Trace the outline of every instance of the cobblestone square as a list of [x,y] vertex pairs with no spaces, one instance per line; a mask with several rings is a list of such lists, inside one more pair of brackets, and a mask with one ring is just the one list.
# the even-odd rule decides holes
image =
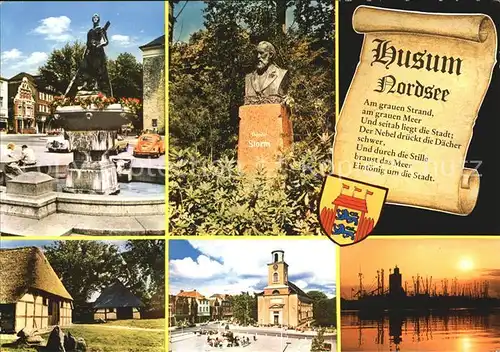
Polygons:
[[[236,351],[267,352],[280,352],[284,350],[287,352],[309,352],[311,347],[312,340],[305,338],[301,339],[295,338],[283,338],[276,336],[259,336],[257,341],[253,341],[251,335],[242,334],[238,334],[238,336],[249,337],[251,342],[247,347],[226,347],[218,348],[209,346],[205,336],[190,336],[182,340],[170,344],[170,350],[173,352],[183,352],[190,351],[194,352],[217,351],[221,350],[238,352]],[[332,351],[336,351],[336,347],[334,344]]]

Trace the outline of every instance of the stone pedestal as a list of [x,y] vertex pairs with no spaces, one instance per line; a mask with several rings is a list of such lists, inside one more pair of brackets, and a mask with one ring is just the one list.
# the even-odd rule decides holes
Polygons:
[[260,167],[271,173],[276,172],[280,167],[280,155],[285,151],[291,147],[293,140],[293,130],[288,111],[285,107],[279,104],[263,104],[261,105],[247,105],[240,107],[239,112],[240,121],[239,128],[238,153],[238,165],[241,170],[248,173],[255,172]]
[[123,125],[128,123],[134,115],[128,109],[118,104],[112,104],[103,109],[99,109],[94,105],[84,108],[80,106],[70,106],[58,107],[54,116],[65,130],[66,135],[69,142],[69,148],[73,153],[73,162],[69,164],[64,192],[84,194],[115,194],[119,192],[119,187],[116,167],[109,157],[109,150],[113,148],[117,132]]
[[54,179],[50,176],[39,172],[27,172],[16,177],[11,180],[7,181],[6,186],[6,193],[21,196],[36,197],[44,195],[53,191],[53,183]]
[[117,174],[115,165],[109,158],[108,150],[112,148],[117,133],[113,131],[68,131],[69,146],[73,153],[73,161],[69,165],[64,192],[73,193],[96,194],[115,194],[119,192],[119,188]]
[[38,172],[26,172],[7,181],[5,193],[0,194],[0,214],[4,214],[13,216],[40,220],[56,212],[57,208],[55,192],[53,192],[54,184],[54,179],[48,175]]
[[132,181],[132,176],[131,159],[129,158],[114,158],[113,161],[115,163],[117,171],[118,181],[128,183]]

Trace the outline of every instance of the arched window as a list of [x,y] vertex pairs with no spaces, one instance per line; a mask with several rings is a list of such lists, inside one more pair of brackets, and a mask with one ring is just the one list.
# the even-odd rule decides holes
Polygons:
[[276,271],[273,275],[273,283],[275,283],[279,282],[279,275]]
[[274,295],[279,295],[280,294],[279,290],[275,290],[271,293]]
[[278,253],[275,253],[274,256],[274,262],[278,262]]

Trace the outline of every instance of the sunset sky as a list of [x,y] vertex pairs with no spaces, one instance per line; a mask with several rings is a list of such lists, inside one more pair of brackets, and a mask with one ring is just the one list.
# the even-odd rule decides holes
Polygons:
[[389,269],[393,269],[397,265],[400,269],[403,281],[408,281],[408,288],[412,287],[412,277],[418,274],[424,278],[432,275],[432,284],[436,283],[438,292],[441,287],[441,279],[447,278],[449,282],[456,277],[461,282],[476,280],[488,280],[490,284],[490,295],[500,297],[500,237],[464,238],[437,239],[431,238],[413,238],[407,239],[400,237],[396,239],[380,238],[373,236],[360,243],[341,249],[340,258],[341,285],[340,290],[342,297],[351,298],[351,287],[357,289],[359,285],[358,273],[361,271],[364,275],[363,282],[365,289],[376,288],[377,281],[376,277],[377,271],[383,268],[385,272],[385,285],[388,285]]

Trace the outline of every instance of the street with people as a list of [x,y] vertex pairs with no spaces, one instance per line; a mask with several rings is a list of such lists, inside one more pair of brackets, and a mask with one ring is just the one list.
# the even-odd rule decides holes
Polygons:
[[[244,351],[284,351],[291,352],[309,351],[312,343],[312,335],[294,330],[290,330],[282,328],[271,328],[248,326],[238,326],[231,324],[228,330],[225,323],[215,322],[210,322],[206,324],[189,327],[182,327],[169,331],[171,341],[170,344],[172,352],[181,351],[200,351],[223,350],[238,351],[244,348]],[[332,337],[324,340],[332,344],[332,351],[336,351],[336,340]]]
[[[63,139],[63,136],[35,135],[15,135],[3,134],[1,138],[2,149],[6,150],[6,146],[12,142],[15,146],[13,153],[16,158],[20,160],[22,156],[22,146],[25,145],[30,149],[31,149],[36,159],[36,165],[68,165],[73,159],[73,153],[57,152],[49,152],[46,146],[49,140],[58,139]],[[127,140],[129,146],[127,151],[119,154],[119,157],[123,157],[132,160],[132,167],[159,167],[163,168],[165,164],[165,155],[161,155],[159,158],[137,157],[133,157],[133,148],[137,142],[136,136],[123,137]],[[2,162],[4,162],[5,152],[2,156]]]

